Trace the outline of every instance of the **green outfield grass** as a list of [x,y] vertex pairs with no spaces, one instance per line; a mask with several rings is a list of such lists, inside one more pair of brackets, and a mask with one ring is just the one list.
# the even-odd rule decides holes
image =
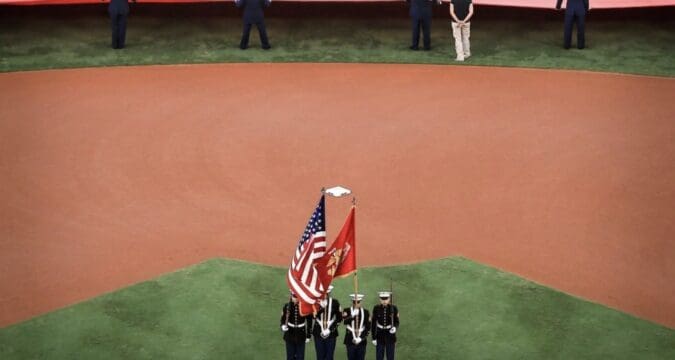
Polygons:
[[[257,31],[252,31],[252,49],[241,51],[237,47],[241,31],[241,22],[237,17],[195,16],[191,17],[132,15],[129,21],[127,50],[115,51],[109,48],[109,23],[103,9],[99,15],[88,14],[64,17],[26,16],[4,16],[0,22],[0,71],[123,65],[234,62],[337,62],[454,64],[454,46],[448,21],[435,18],[432,29],[432,52],[409,51],[410,39],[409,20],[404,17],[360,18],[272,18],[267,20],[273,50],[265,51],[260,50]],[[628,27],[625,20],[589,19],[587,40],[588,48],[583,51],[562,49],[562,18],[556,20],[527,17],[512,19],[481,18],[479,12],[472,24],[472,58],[463,64],[575,69],[669,76],[675,76],[675,42],[674,21],[657,21],[634,19]]]
[[[401,359],[675,359],[675,331],[596,304],[584,301],[463,258],[449,258],[413,265],[362,269],[359,273],[359,281],[368,309],[374,304],[376,290],[390,288],[390,279],[394,279],[395,300],[401,312],[400,340],[397,350]],[[282,304],[287,300],[285,269],[221,259],[215,259],[148,281],[0,330],[0,359],[282,359],[285,353],[279,325]],[[353,281],[349,278],[336,281],[335,297],[346,303]],[[341,335],[335,358],[346,358]],[[373,346],[369,344],[367,358],[374,359]],[[306,358],[314,359],[312,342]]]

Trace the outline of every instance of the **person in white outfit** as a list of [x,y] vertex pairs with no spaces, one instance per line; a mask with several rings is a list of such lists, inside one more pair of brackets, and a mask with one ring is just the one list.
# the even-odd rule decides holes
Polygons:
[[472,0],[451,0],[449,9],[449,13],[452,19],[452,27],[455,43],[456,57],[455,61],[463,61],[471,55],[470,48],[470,20],[473,15],[473,5]]

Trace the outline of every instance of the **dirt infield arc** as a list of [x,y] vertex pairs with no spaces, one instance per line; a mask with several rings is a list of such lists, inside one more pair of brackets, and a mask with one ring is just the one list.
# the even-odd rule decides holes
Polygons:
[[[323,185],[344,184],[354,189],[358,198],[357,233],[360,266],[405,263],[460,254],[562,290],[675,328],[675,224],[675,112],[673,79],[578,72],[444,66],[313,64],[234,64],[224,65],[107,68],[0,74],[0,325],[6,325],[212,257],[228,257],[284,266]],[[346,214],[348,200],[328,200],[329,237],[334,236]]]

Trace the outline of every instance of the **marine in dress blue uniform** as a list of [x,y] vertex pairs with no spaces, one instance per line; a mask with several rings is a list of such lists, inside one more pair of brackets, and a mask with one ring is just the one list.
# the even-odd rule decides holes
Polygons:
[[376,348],[376,360],[383,360],[386,354],[386,360],[394,360],[395,353],[396,333],[399,326],[399,315],[397,307],[390,303],[391,297],[391,292],[384,291],[379,293],[380,303],[373,308],[372,316],[371,335],[373,339],[373,343]]
[[[339,301],[329,296],[320,302],[321,308],[314,317],[314,322],[313,331],[315,348],[317,356],[317,360],[333,360],[337,336],[338,338],[338,326],[342,318],[342,312]],[[332,291],[333,287],[331,284],[328,289],[328,295]]]
[[301,316],[299,306],[298,300],[295,294],[291,292],[291,301],[285,304],[282,310],[281,318],[280,322],[286,347],[287,360],[304,360],[305,344],[309,342],[311,337],[311,316]]
[[266,50],[271,48],[268,38],[264,21],[264,8],[270,6],[272,0],[235,0],[235,5],[239,8],[243,8],[243,30],[240,45],[240,49],[246,49],[248,46],[251,27],[255,24],[258,30],[262,47],[262,48]]
[[[110,0],[108,11],[111,20],[112,40],[112,49],[121,49],[125,47],[126,30],[127,20],[129,12],[129,7],[128,0]],[[136,0],[132,1],[136,3]]]
[[420,26],[422,29],[424,50],[430,50],[431,46],[431,42],[430,33],[432,13],[433,0],[406,0],[409,4],[409,14],[411,18],[412,34],[412,44],[409,49],[415,50],[419,50],[419,40]]
[[360,305],[364,295],[360,294],[351,294],[352,302],[352,306],[343,312],[344,324],[346,328],[344,342],[346,346],[348,360],[364,360],[366,352],[367,338],[370,327],[370,320],[368,311]]
[[[571,46],[572,32],[573,24],[576,23],[577,29],[577,48],[581,49],[585,48],[585,18],[589,8],[589,0],[567,0],[565,12],[564,39],[564,48],[568,50]],[[562,4],[562,0],[557,0],[556,9],[560,9]]]

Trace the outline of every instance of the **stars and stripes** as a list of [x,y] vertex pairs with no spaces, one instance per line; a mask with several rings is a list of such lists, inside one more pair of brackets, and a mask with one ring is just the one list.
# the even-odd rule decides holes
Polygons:
[[319,272],[316,265],[316,260],[322,258],[325,253],[326,249],[325,212],[325,197],[322,195],[320,200],[307,225],[297,247],[287,274],[287,282],[290,290],[297,294],[300,305],[300,311],[303,316],[313,312],[317,303],[325,294],[325,290],[321,280]]

